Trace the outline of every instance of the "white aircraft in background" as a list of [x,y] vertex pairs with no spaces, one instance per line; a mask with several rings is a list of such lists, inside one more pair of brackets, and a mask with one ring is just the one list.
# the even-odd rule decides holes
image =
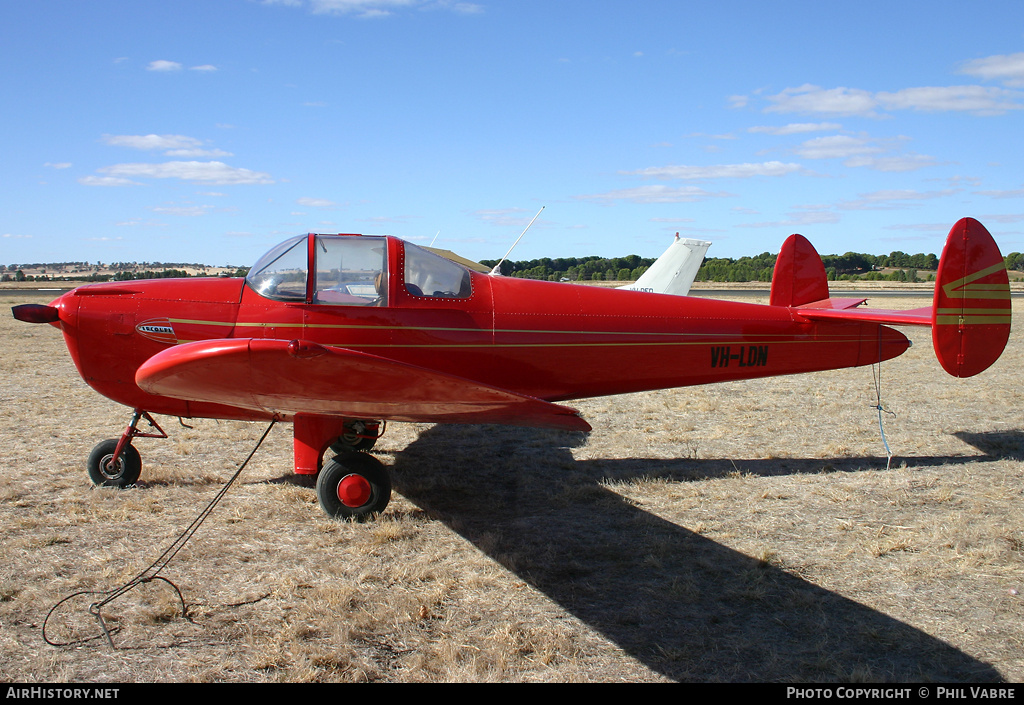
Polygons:
[[621,289],[686,296],[703,261],[705,253],[712,243],[708,241],[682,238],[676,233],[674,242],[644,273],[636,282],[619,288]]

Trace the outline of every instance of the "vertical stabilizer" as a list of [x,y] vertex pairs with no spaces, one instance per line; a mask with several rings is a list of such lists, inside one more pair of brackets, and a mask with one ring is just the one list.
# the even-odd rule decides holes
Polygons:
[[634,283],[619,288],[623,289],[686,296],[704,259],[705,254],[711,243],[707,241],[684,238],[680,239],[677,233],[674,241],[664,253]]
[[1009,337],[1011,314],[1010,290],[1003,257],[989,232],[978,220],[964,217],[951,229],[940,259],[934,298],[932,332],[934,350],[943,368],[955,377],[969,377],[987,369],[1000,355]]
[[770,304],[776,306],[799,306],[829,298],[827,275],[820,257],[809,241],[801,235],[793,234],[784,243],[776,261],[771,287]]

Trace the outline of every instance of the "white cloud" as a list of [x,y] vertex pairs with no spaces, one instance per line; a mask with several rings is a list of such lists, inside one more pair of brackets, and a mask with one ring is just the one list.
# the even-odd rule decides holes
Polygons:
[[1021,109],[1024,105],[1018,102],[1020,94],[999,87],[961,86],[908,88],[895,92],[880,92],[876,94],[877,101],[890,110],[907,109],[930,112],[953,111],[963,111],[986,115],[1001,114],[1009,110]]
[[808,225],[833,224],[840,222],[841,218],[838,214],[824,207],[814,206],[809,206],[795,212],[787,213],[788,219],[777,221],[765,221],[741,224],[736,227],[747,228],[783,228],[800,227]]
[[[407,215],[394,215],[392,216],[376,216],[360,219],[361,222],[371,223],[375,227],[400,224],[407,224],[416,220],[421,216]],[[425,240],[428,236],[410,236],[410,238]]]
[[896,189],[892,190],[882,190],[863,194],[859,194],[860,198],[853,201],[844,201],[838,204],[839,208],[846,210],[884,210],[902,208],[919,202],[948,197],[954,195],[959,191],[952,189],[937,191],[923,192],[907,189]]
[[980,186],[982,182],[982,178],[975,176],[969,176],[960,174],[956,174],[948,177],[933,179],[947,182],[950,186],[959,187],[961,186],[974,187]]
[[978,194],[1000,199],[1007,198],[1019,198],[1024,197],[1024,188],[1019,189],[1005,190],[995,190],[977,191]]
[[43,165],[46,167],[61,170],[65,169],[70,168],[73,164],[69,162],[65,162],[55,163],[48,162]]
[[182,63],[166,60],[157,60],[152,62],[147,66],[147,70],[161,72],[172,72],[182,70]]
[[1024,222],[1024,214],[984,214],[979,217],[982,222],[997,222],[1003,224],[1010,224]]
[[202,142],[197,139],[181,135],[158,135],[154,134],[144,135],[105,135],[101,138],[104,143],[113,146],[125,147],[143,150],[160,150],[194,148],[201,146]]
[[892,92],[873,92],[843,87],[827,89],[808,84],[795,88],[788,88],[773,96],[766,96],[772,104],[764,112],[794,113],[880,117],[883,110],[950,111],[970,112],[981,115],[995,115],[1024,107],[1019,93],[1000,88],[979,86],[915,87]]
[[809,84],[805,84],[799,87],[785,89],[777,95],[767,97],[773,104],[765,112],[791,113],[789,112],[835,115],[873,115],[878,103],[869,91],[842,87],[830,89],[825,89]]
[[194,66],[189,69],[193,71],[208,72],[215,72],[218,70],[216,66],[208,64],[203,64],[205,65]]
[[232,153],[218,149],[179,149],[166,151],[165,156],[188,158],[221,158],[234,156]]
[[839,135],[825,137],[820,137],[805,141],[795,151],[799,156],[810,159],[847,158],[856,155],[876,154],[883,151],[880,147],[874,146],[868,139]]
[[525,227],[529,222],[532,215],[524,209],[518,208],[509,208],[507,209],[487,209],[475,211],[474,215],[488,224],[504,227]]
[[844,159],[844,166],[855,168],[866,168],[886,172],[903,172],[916,170],[936,164],[936,160],[929,156],[911,153],[882,156],[888,149],[879,145],[878,141],[867,137],[854,137],[843,134],[806,140],[793,151],[805,159]]
[[327,208],[332,208],[337,206],[338,204],[328,199],[314,198],[308,197],[298,198],[297,203],[305,207]]
[[151,208],[152,211],[162,214],[186,217],[196,217],[205,215],[214,207],[207,205],[192,205],[188,206],[155,206]]
[[[483,6],[477,3],[460,0],[308,0],[307,4],[312,14],[351,15],[366,19],[381,18],[391,16],[396,11],[409,8],[428,10],[443,10],[463,14],[479,14],[483,12]],[[300,0],[263,0],[262,4],[301,7],[304,3]]]
[[110,177],[87,176],[78,179],[79,183],[89,186],[126,186],[139,185],[139,183],[126,178]]
[[136,218],[131,220],[121,221],[114,224],[120,227],[135,227],[158,228],[162,228],[167,227],[167,224],[162,222],[151,220],[144,220]]
[[620,200],[644,204],[686,203],[708,200],[712,198],[729,197],[734,195],[723,192],[714,193],[694,186],[672,187],[664,185],[650,185],[626,189],[616,190],[600,194],[578,196],[578,199],[603,201],[608,202]]
[[700,166],[677,165],[660,167],[652,167],[630,172],[621,172],[625,174],[664,179],[701,180],[724,178],[748,178],[762,176],[782,176],[799,171],[803,168],[797,164],[772,161],[771,162]]
[[162,135],[151,134],[147,135],[103,135],[101,139],[105,144],[148,151],[164,150],[165,156],[188,158],[220,158],[232,156],[234,154],[218,149],[206,149],[202,147],[203,143],[198,139],[181,135]]
[[753,133],[761,133],[782,136],[812,132],[825,131],[835,131],[841,129],[841,125],[837,123],[824,122],[822,123],[793,123],[783,126],[757,126],[748,128],[748,132]]
[[481,14],[485,11],[483,5],[477,3],[451,0],[441,0],[435,4],[441,8],[447,9],[460,14]]
[[417,0],[308,0],[313,14],[354,14],[360,17],[370,18],[387,16],[391,14],[391,9],[396,8],[412,7],[422,3]]
[[847,167],[864,167],[883,172],[903,172],[912,171],[937,164],[936,160],[931,156],[910,153],[908,154],[883,157],[867,156],[854,156],[843,163]]
[[1024,52],[1006,55],[997,55],[965,62],[961,67],[959,73],[976,76],[984,80],[998,80],[1009,86],[1019,87],[1024,86]]
[[100,173],[116,179],[141,178],[172,178],[195,182],[230,185],[267,184],[275,183],[269,174],[231,166],[219,161],[204,162],[192,161],[173,161],[159,164],[135,163],[119,164],[99,169]]

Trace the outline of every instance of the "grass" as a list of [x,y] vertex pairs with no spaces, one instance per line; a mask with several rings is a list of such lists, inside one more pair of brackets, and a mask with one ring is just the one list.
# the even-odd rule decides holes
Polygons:
[[[84,460],[94,443],[121,433],[129,411],[96,395],[78,378],[56,330],[0,317],[4,362],[0,370],[0,440],[9,470],[0,479],[0,672],[11,681],[860,681],[1019,681],[1024,679],[1024,521],[1024,416],[1015,382],[1024,351],[1019,331],[994,369],[967,381],[947,377],[934,360],[927,331],[911,330],[914,348],[882,368],[886,437],[896,456],[888,471],[878,423],[869,368],[581,401],[578,406],[595,429],[589,436],[527,429],[393,424],[374,452],[393,472],[396,494],[377,524],[336,523],[321,515],[313,490],[290,483],[291,441],[288,425],[276,429],[214,515],[163,574],[185,594],[190,620],[182,619],[174,590],[157,580],[111,604],[104,613],[118,627],[116,652],[101,639],[65,649],[45,645],[39,630],[51,607],[71,592],[114,589],[153,561],[228,479],[263,431],[262,425],[196,420],[190,430],[160,418],[171,439],[137,441],[143,460],[142,483],[126,491],[93,489],[85,476]],[[66,633],[96,635],[84,597],[53,617]]]

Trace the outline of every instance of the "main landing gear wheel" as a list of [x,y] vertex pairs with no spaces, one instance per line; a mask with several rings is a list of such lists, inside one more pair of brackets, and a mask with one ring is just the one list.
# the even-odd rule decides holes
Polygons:
[[93,483],[98,486],[125,488],[135,484],[141,473],[141,459],[137,450],[130,444],[125,446],[119,458],[114,463],[114,454],[120,439],[108,439],[96,445],[90,454],[87,463],[88,473]]
[[384,511],[389,501],[391,493],[391,482],[387,469],[378,459],[362,453],[347,453],[335,457],[324,465],[317,478],[316,491],[320,506],[331,517],[343,519],[348,518],[363,521]]

